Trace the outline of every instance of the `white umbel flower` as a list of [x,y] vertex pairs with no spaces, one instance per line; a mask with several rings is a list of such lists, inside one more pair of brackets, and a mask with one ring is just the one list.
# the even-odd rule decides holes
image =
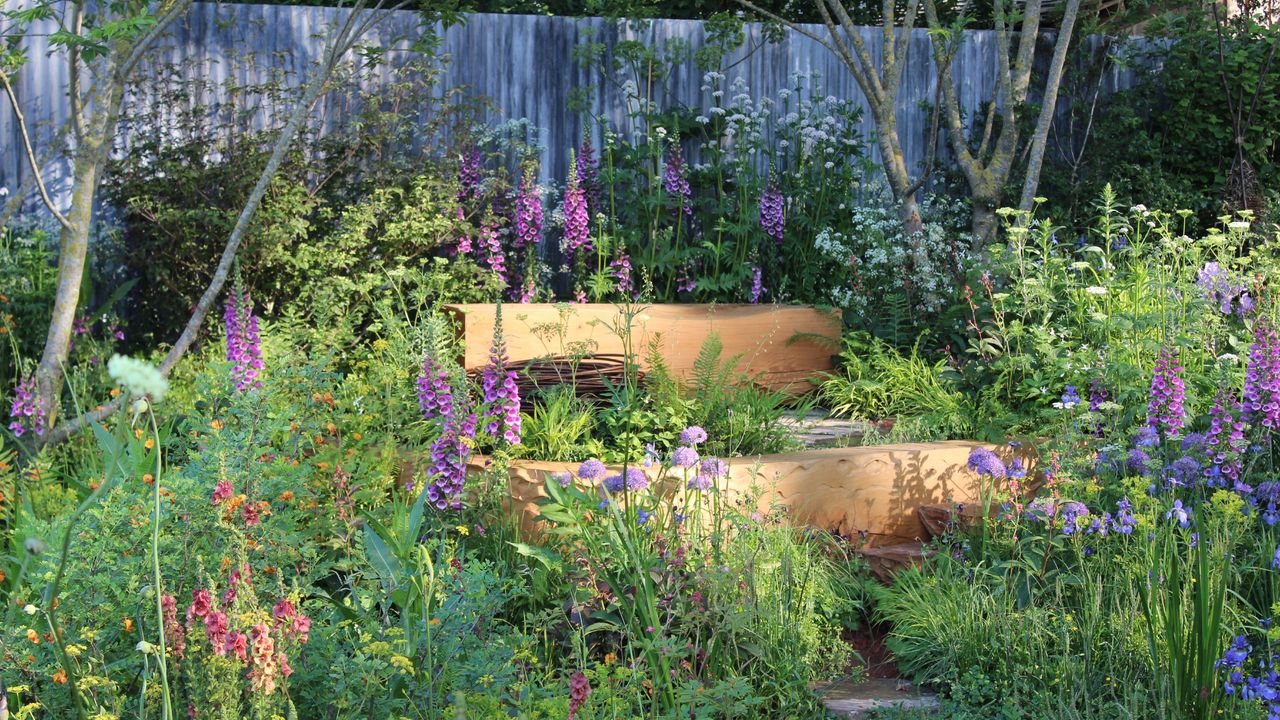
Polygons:
[[144,361],[116,354],[107,363],[108,374],[133,398],[148,398],[152,402],[161,402],[170,385],[157,368]]

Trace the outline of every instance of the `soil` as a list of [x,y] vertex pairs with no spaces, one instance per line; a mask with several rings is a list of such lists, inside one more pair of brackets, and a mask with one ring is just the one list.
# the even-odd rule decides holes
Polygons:
[[864,670],[866,677],[874,679],[896,679],[901,677],[899,670],[885,642],[888,635],[889,627],[885,622],[877,624],[865,624],[856,631],[844,631],[843,638],[858,654],[865,664]]

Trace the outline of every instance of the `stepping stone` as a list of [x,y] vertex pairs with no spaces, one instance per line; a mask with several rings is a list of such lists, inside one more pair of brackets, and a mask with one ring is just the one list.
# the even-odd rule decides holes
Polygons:
[[906,680],[898,679],[869,679],[860,681],[844,680],[821,691],[821,698],[829,713],[836,717],[857,720],[870,717],[873,711],[887,709],[915,710],[923,715],[935,713],[940,706],[936,695],[922,691]]
[[896,573],[909,567],[920,565],[926,554],[922,542],[912,542],[858,549],[856,553],[867,562],[870,570],[878,580],[886,584],[891,583],[893,577]]
[[829,447],[847,447],[860,445],[864,436],[874,426],[868,423],[844,418],[830,417],[823,411],[812,411],[801,417],[785,416],[778,423],[791,430],[795,439],[808,448]]

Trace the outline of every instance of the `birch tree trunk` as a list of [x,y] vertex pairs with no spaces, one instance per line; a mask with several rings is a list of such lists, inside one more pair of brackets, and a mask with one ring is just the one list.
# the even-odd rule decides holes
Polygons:
[[1031,139],[1027,168],[1018,209],[1029,214],[1034,206],[1049,134],[1053,121],[1067,54],[1080,6],[1080,0],[1068,0],[1057,36],[1049,72],[1046,78],[1040,115]]

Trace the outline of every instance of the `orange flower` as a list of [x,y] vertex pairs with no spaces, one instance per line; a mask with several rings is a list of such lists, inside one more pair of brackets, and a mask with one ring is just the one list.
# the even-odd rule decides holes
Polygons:
[[0,583],[3,583],[7,577],[5,572],[2,570],[0,570]]
[[329,463],[325,461],[320,461],[322,462],[317,463],[317,467],[322,470],[328,469]]
[[331,434],[336,434],[337,430],[337,426],[332,422],[326,423],[326,430]]
[[123,620],[123,624],[124,632],[128,633],[132,633],[134,630],[134,623],[132,618],[125,617]]
[[68,680],[67,675],[64,669],[60,669],[55,673],[53,674],[52,679],[56,684],[66,684]]
[[109,393],[112,398],[119,396],[121,392],[119,388],[112,388]]
[[28,628],[26,633],[26,637],[28,641],[34,644],[40,644],[40,639],[39,634],[33,629]]
[[363,437],[362,433],[358,432],[353,432],[352,435],[353,439],[357,440],[358,441],[362,439]]
[[216,419],[210,422],[210,427],[215,430],[219,430],[223,428],[223,424],[222,421]]
[[143,483],[150,485],[154,483],[154,477],[151,473],[147,473],[142,476]]
[[287,490],[280,494],[279,499],[283,502],[288,502],[294,499],[294,492]]
[[144,442],[144,447],[149,450],[153,448],[155,443],[153,438],[149,438]]
[[144,432],[141,428],[137,428],[134,432],[136,440],[137,439],[141,439],[143,436]]

